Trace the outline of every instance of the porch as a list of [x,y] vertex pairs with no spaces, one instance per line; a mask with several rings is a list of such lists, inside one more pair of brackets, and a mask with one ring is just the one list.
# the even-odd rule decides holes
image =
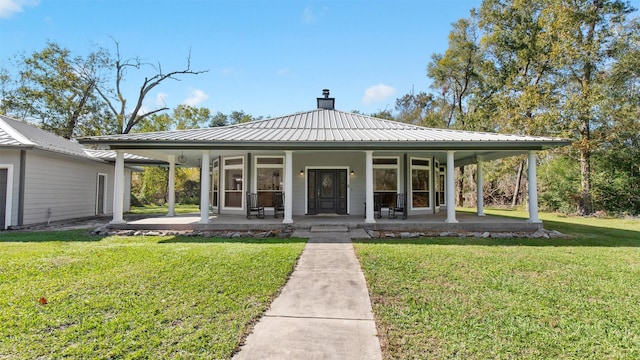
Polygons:
[[293,216],[293,223],[283,224],[282,218],[274,218],[271,212],[267,212],[263,220],[253,217],[249,219],[241,215],[218,214],[210,215],[208,223],[200,223],[201,218],[199,213],[186,214],[173,216],[151,216],[143,218],[129,220],[124,223],[108,225],[113,229],[150,230],[180,230],[213,231],[230,230],[247,231],[251,230],[264,231],[286,228],[303,229],[310,229],[314,226],[339,226],[351,229],[361,228],[379,231],[409,231],[429,233],[450,232],[534,232],[542,228],[543,224],[539,222],[531,222],[526,220],[494,216],[479,216],[475,214],[466,212],[456,212],[457,223],[446,223],[447,213],[442,213],[423,215],[409,215],[404,221],[399,217],[395,219],[390,219],[384,215],[374,223],[365,223],[365,218],[361,215],[319,215]]

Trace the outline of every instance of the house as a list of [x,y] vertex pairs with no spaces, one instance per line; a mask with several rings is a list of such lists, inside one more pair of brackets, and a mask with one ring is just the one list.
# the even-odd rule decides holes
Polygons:
[[[256,193],[260,204],[268,210],[273,206],[272,194],[284,192],[284,224],[294,223],[293,216],[330,214],[341,215],[363,215],[363,223],[375,223],[379,208],[394,208],[399,193],[407,200],[404,210],[408,216],[421,216],[446,211],[446,223],[456,223],[455,205],[450,203],[454,197],[454,167],[528,153],[529,164],[536,164],[536,151],[567,145],[566,141],[558,138],[511,135],[428,128],[336,110],[335,101],[325,88],[314,110],[224,127],[92,137],[79,140],[84,143],[115,151],[118,155],[116,162],[116,199],[112,224],[124,224],[122,214],[124,194],[123,157],[125,152],[168,162],[171,174],[175,173],[175,165],[201,167],[201,204],[200,223],[209,223],[211,213],[242,215],[246,212],[248,193]],[[529,167],[530,190],[529,194],[530,222],[538,223],[536,165]],[[174,205],[174,191],[170,175],[169,208],[171,213]],[[483,216],[482,194],[479,194],[478,215]],[[482,173],[478,173],[478,189],[482,189]]]
[[[72,219],[112,214],[115,151],[95,151],[21,121],[0,114],[0,230]],[[130,189],[130,176],[132,168],[123,168],[122,179],[124,189]],[[127,154],[128,163],[143,163],[145,159],[137,156]],[[129,197],[122,197],[121,202],[124,210],[129,208]]]

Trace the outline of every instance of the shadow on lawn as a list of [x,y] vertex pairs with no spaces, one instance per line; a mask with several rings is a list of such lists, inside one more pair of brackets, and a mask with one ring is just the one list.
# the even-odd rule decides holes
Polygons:
[[306,243],[308,239],[294,238],[230,238],[208,237],[194,236],[176,236],[157,242],[160,244],[183,243],[200,243],[207,244],[230,243],[262,244],[281,244],[302,243]]
[[551,221],[544,221],[545,229],[557,230],[569,237],[563,238],[492,238],[477,238],[473,237],[459,238],[438,237],[419,239],[382,239],[360,240],[353,242],[384,244],[412,244],[435,245],[461,245],[484,246],[528,246],[541,247],[545,246],[554,247],[640,247],[640,231],[628,230],[566,223]]
[[21,231],[11,232],[13,231],[0,232],[0,243],[15,242],[23,243],[42,242],[100,242],[105,236],[91,235],[89,230],[83,229],[81,230],[70,230],[48,231]]

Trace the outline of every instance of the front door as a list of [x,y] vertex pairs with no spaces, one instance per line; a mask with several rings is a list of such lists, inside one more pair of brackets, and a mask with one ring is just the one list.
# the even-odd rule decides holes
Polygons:
[[308,203],[307,214],[346,214],[347,196],[347,171],[342,169],[312,169],[308,171]]

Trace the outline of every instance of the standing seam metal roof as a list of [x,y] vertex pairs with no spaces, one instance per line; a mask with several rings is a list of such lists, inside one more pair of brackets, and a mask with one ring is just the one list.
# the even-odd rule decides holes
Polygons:
[[357,114],[325,109],[318,109],[284,116],[221,127],[158,132],[140,133],[92,137],[81,139],[85,142],[98,143],[112,143],[136,141],[147,142],[266,142],[362,142],[400,143],[423,142],[551,142],[563,140],[557,138],[477,132],[429,128]]

